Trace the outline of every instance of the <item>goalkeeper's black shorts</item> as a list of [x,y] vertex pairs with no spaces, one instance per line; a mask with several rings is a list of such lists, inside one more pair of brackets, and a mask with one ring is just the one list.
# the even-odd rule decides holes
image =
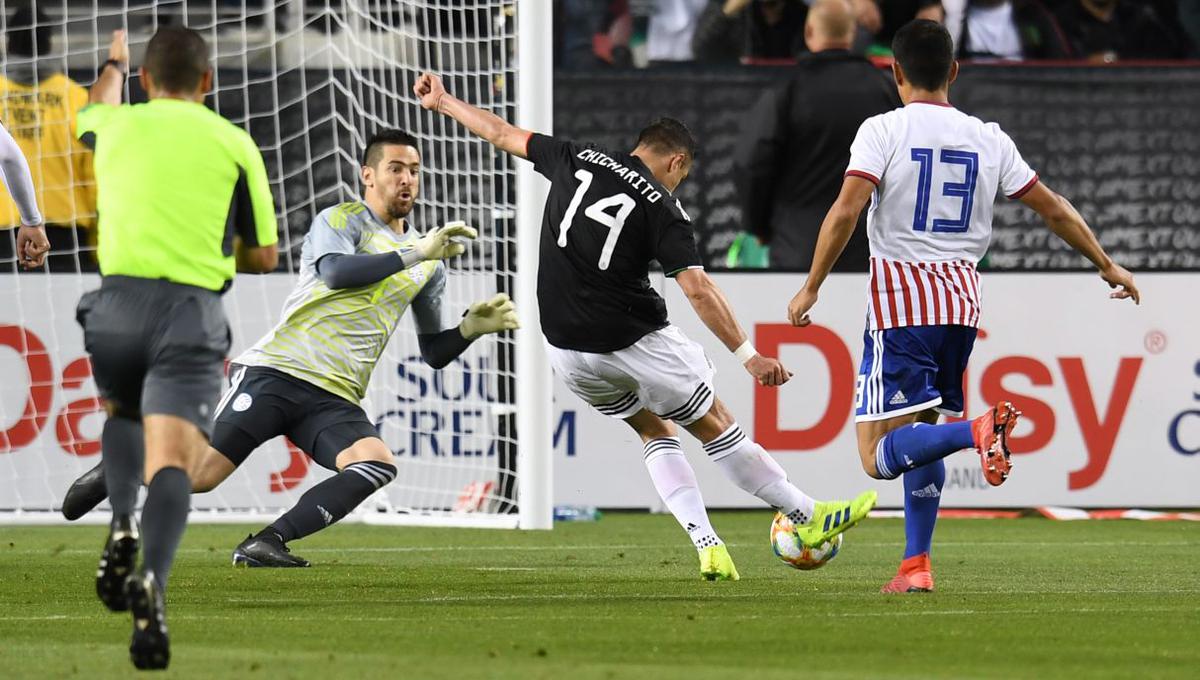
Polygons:
[[230,372],[231,387],[218,403],[211,445],[237,467],[260,445],[283,434],[322,467],[336,471],[336,456],[362,438],[379,436],[378,431],[360,406],[298,378],[268,367],[232,365]]

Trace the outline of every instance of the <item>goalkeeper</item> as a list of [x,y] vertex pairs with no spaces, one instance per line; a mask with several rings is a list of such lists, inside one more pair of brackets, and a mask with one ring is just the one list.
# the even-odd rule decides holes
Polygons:
[[[398,473],[390,451],[360,405],[374,367],[405,310],[411,306],[422,358],[435,369],[446,366],[480,336],[518,327],[513,303],[503,294],[472,306],[458,327],[442,330],[442,300],[446,274],[442,259],[461,254],[466,248],[456,238],[474,239],[476,231],[460,223],[447,225],[421,237],[407,221],[419,194],[420,156],[415,138],[397,129],[376,133],[366,145],[360,177],[365,188],[364,200],[331,207],[317,215],[303,244],[300,275],[275,328],[231,363],[230,387],[217,406],[211,446],[192,475],[194,492],[210,491],[231,474],[260,444],[283,434],[320,465],[338,473],[306,491],[292,509],[235,548],[233,563],[269,567],[306,567],[310,563],[290,553],[285,543],[311,534],[343,518],[370,495],[394,479]],[[63,511],[70,520],[81,516],[105,498],[103,474],[99,467],[75,481],[64,500]]]

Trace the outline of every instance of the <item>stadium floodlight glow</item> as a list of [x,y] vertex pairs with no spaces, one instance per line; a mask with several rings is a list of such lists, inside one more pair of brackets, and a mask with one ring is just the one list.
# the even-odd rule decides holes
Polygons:
[[[134,72],[147,41],[160,24],[177,23],[180,14],[209,41],[217,66],[210,106],[251,133],[264,153],[281,228],[280,254],[290,273],[239,277],[225,297],[235,356],[273,327],[292,283],[304,234],[318,210],[358,197],[361,147],[369,135],[379,128],[400,127],[421,139],[422,193],[409,223],[422,230],[459,218],[479,230],[480,237],[464,256],[449,264],[444,323],[451,326],[470,303],[506,291],[517,301],[523,327],[519,333],[483,337],[451,365],[437,372],[422,363],[411,322],[402,321],[373,377],[365,407],[396,456],[399,476],[345,521],[479,527],[544,528],[551,527],[551,389],[538,323],[535,296],[538,232],[544,189],[529,166],[493,149],[456,124],[420,108],[411,89],[416,76],[427,69],[443,75],[448,87],[507,119],[549,133],[551,97],[550,15],[547,2],[480,1],[463,4],[407,0],[389,3],[350,0],[332,6],[291,1],[238,7],[199,3],[65,6],[50,15],[56,55],[83,84],[91,83],[113,28],[129,28]],[[37,276],[0,273],[0,287],[7,301],[0,317],[0,522],[56,522],[64,491],[75,477],[97,463],[102,420],[73,311],[81,294],[98,286],[98,276],[78,271]],[[302,492],[327,475],[280,438],[264,446],[216,491],[193,496],[193,521],[268,521],[292,505]],[[108,521],[106,503],[86,519]],[[7,58],[4,73],[21,65]]]

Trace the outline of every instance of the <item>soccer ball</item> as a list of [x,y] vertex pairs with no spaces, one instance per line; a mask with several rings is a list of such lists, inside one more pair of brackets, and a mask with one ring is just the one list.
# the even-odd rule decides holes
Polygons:
[[785,564],[800,570],[812,570],[820,568],[837,555],[844,539],[840,534],[816,548],[809,548],[804,545],[797,534],[791,521],[781,513],[777,513],[771,525],[771,542],[774,552]]

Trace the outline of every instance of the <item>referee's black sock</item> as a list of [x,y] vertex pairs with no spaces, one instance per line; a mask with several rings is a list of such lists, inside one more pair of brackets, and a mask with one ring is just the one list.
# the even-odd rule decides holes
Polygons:
[[114,516],[133,514],[144,471],[144,435],[141,423],[131,419],[114,416],[106,419],[102,432],[102,460],[107,491]]
[[165,589],[176,551],[185,528],[190,507],[191,483],[187,473],[179,467],[164,467],[158,471],[148,485],[148,494],[143,508],[141,529],[143,550],[143,565],[145,569],[153,571],[159,584]]
[[343,518],[378,489],[395,479],[398,469],[392,464],[375,461],[363,461],[350,464],[337,474],[316,485],[303,494],[295,506],[263,530],[260,534],[274,533],[285,543],[314,533]]

